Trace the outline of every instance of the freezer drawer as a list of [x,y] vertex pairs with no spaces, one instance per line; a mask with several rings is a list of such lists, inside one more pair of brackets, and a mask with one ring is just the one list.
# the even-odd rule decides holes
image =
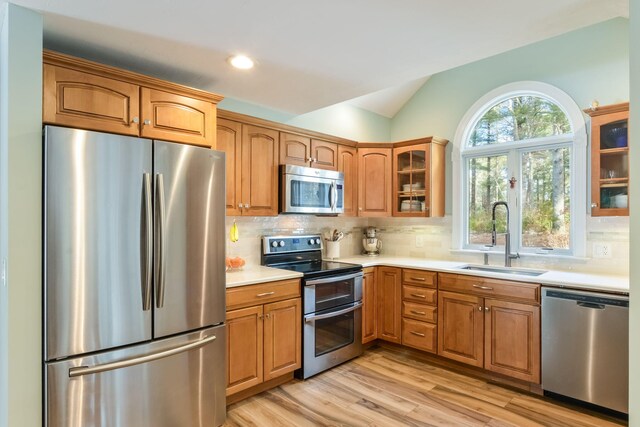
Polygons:
[[177,426],[212,427],[221,425],[225,418],[225,373],[221,367],[225,366],[226,325],[223,325],[198,332],[96,355],[45,364],[45,427],[133,427],[173,427]]

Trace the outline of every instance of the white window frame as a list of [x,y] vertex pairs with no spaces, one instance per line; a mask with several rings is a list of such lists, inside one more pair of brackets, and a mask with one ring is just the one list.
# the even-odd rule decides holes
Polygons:
[[[587,179],[587,133],[585,121],[580,109],[570,96],[556,87],[545,83],[532,81],[522,81],[504,85],[489,92],[473,104],[460,121],[453,142],[452,162],[453,216],[452,221],[453,249],[462,250],[477,251],[482,248],[478,245],[464,245],[468,234],[466,186],[468,186],[466,160],[471,157],[507,154],[507,165],[510,174],[522,168],[516,163],[521,161],[522,153],[537,149],[562,144],[571,146],[570,179],[571,203],[570,250],[554,250],[552,255],[544,256],[563,255],[578,257],[585,257],[586,253]],[[540,138],[529,141],[517,141],[473,147],[467,147],[467,142],[478,120],[493,106],[505,100],[517,96],[535,96],[551,101],[564,111],[571,126],[572,133],[563,135]],[[518,250],[522,255],[536,254],[535,248],[521,249],[521,204],[516,202],[516,197],[521,197],[518,191],[508,191],[508,201],[511,212],[510,222],[512,251]],[[522,176],[517,176],[519,184]]]

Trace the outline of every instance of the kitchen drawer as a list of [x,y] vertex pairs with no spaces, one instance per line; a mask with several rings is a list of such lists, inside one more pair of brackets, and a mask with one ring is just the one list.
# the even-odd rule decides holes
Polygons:
[[299,279],[294,279],[290,280],[278,281],[254,285],[240,286],[226,289],[226,305],[227,309],[233,309],[263,304],[265,303],[288,299],[300,297],[300,283]]
[[402,280],[403,284],[407,284],[411,285],[429,287],[435,288],[437,283],[437,273],[427,271],[408,269],[402,269]]
[[421,303],[426,304],[437,304],[437,290],[433,289],[426,289],[423,287],[419,287],[407,285],[402,285],[402,297],[403,301],[412,301]]
[[520,282],[454,274],[440,273],[438,283],[438,289],[442,290],[466,293],[491,298],[497,298],[537,304],[540,302],[540,285],[536,284]]
[[435,323],[437,320],[437,307],[435,306],[428,305],[405,301],[403,301],[402,306],[402,316],[404,317],[411,318],[417,320]]
[[436,353],[437,347],[437,326],[434,324],[403,318],[402,321],[402,344],[408,346],[429,352]]

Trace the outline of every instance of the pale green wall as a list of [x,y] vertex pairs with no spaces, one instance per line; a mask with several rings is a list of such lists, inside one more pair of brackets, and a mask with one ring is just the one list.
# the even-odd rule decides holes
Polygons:
[[297,116],[279,111],[230,98],[225,98],[219,105],[219,108],[290,125],[357,141],[378,142],[389,142],[391,127],[391,119],[347,104],[338,104]]
[[[630,207],[630,293],[631,297],[630,310],[630,362],[629,373],[630,395],[629,405],[630,411],[629,425],[633,427],[640,427],[640,362],[640,312],[640,296],[640,263],[636,262],[640,259],[640,197],[631,197],[629,201]],[[640,38],[640,0],[630,0],[630,39],[635,41],[630,48],[630,73],[631,77],[630,86],[631,90],[630,97],[630,132],[632,141],[637,141],[636,135],[640,135],[640,84]],[[632,179],[638,181],[635,172],[640,171],[640,150],[630,149],[630,170],[632,174]]]
[[41,290],[42,212],[41,208],[42,186],[42,16],[32,11],[6,2],[0,38],[0,150],[0,259],[7,261],[7,281],[0,284],[0,427],[24,426],[37,427],[42,423],[42,294]]
[[[588,107],[593,99],[597,99],[602,105],[627,101],[629,97],[629,42],[628,19],[617,18],[453,69],[432,76],[397,114],[392,120],[391,140],[396,141],[434,135],[446,138],[452,141],[460,121],[469,108],[480,98],[491,90],[508,83],[529,80],[540,81],[554,85],[572,97],[579,107]],[[446,212],[451,214],[451,166],[446,171]],[[452,143],[447,146],[447,160],[451,157]]]

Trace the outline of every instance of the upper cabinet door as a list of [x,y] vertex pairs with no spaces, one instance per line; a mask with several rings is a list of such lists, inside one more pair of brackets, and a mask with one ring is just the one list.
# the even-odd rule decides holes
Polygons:
[[215,145],[215,107],[212,103],[172,93],[143,87],[141,91],[141,136],[146,138],[170,140],[211,148]]
[[357,168],[358,164],[357,157],[357,149],[354,147],[338,145],[338,170],[344,174],[344,188],[343,199],[344,211],[343,216],[357,216],[358,212],[357,207],[358,200],[357,196],[358,184],[358,177]]
[[311,160],[311,142],[310,138],[298,135],[281,132],[280,135],[280,165],[296,165],[309,167]]
[[359,202],[358,211],[358,216],[377,217],[391,216],[392,162],[392,148],[360,148],[358,151],[358,169],[359,183],[358,198]]
[[277,216],[278,212],[278,162],[279,146],[278,141],[279,133],[271,129],[248,125],[243,125],[242,148],[242,192],[241,203],[243,203],[243,215]]
[[228,216],[241,215],[241,175],[242,169],[241,154],[242,126],[240,123],[224,119],[218,119],[217,124],[216,149],[225,152],[226,158],[226,213]]
[[338,144],[314,139],[315,140],[311,140],[311,167],[329,170],[337,170]]
[[139,132],[139,86],[117,80],[111,79],[48,64],[43,65],[43,122],[72,127],[136,136]]

